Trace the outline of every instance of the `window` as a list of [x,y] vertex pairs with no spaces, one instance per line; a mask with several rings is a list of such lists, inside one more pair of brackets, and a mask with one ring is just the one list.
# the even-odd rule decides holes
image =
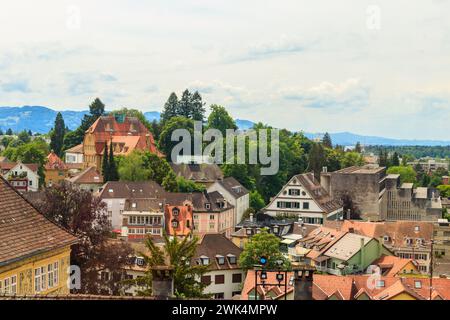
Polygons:
[[36,268],[34,272],[35,276],[34,281],[34,286],[35,292],[40,292],[42,291],[41,280],[41,268]]
[[136,203],[132,203],[132,208],[136,208]]
[[215,278],[215,284],[224,284],[224,277],[225,279],[224,275],[216,275]]
[[102,281],[108,281],[109,279],[109,273],[104,271],[102,271],[100,275]]
[[289,195],[299,196],[300,194],[300,190],[298,189],[289,189]]
[[190,228],[190,220],[186,220],[186,227],[189,228]]
[[242,274],[240,273],[236,274],[233,274],[232,277],[232,283],[241,283],[242,281]]
[[309,202],[303,202],[303,209],[309,209]]
[[216,255],[217,262],[219,265],[223,265],[225,264],[225,260],[224,256],[218,255]]
[[[12,294],[12,295],[17,293],[17,277],[18,276],[14,275],[12,277],[6,278],[2,281],[0,281],[0,293],[8,294]],[[2,285],[3,287],[3,292],[2,289]]]
[[211,284],[211,276],[202,276],[201,279],[201,283],[205,285],[207,285]]
[[172,211],[173,216],[178,216],[179,214],[179,209],[178,208],[174,208]]
[[206,203],[205,206],[205,207],[208,211],[211,207],[210,203]]
[[214,220],[215,219],[215,215],[210,215],[209,218],[210,220]]
[[205,256],[201,256],[200,259],[200,264],[205,265],[209,265],[209,258]]
[[229,263],[232,264],[236,264],[236,257],[235,255],[231,255],[231,254],[227,256],[228,258]]
[[176,220],[172,220],[172,227],[174,228],[178,228],[178,221]]
[[414,287],[417,289],[421,289],[422,288],[422,284],[420,280],[419,282],[418,280],[414,282]]
[[383,280],[378,280],[376,283],[376,287],[379,288],[381,288],[385,286],[385,281]]
[[136,258],[136,264],[139,266],[143,266],[144,264],[144,259],[140,257]]
[[215,293],[214,296],[215,299],[224,299],[224,293]]
[[53,269],[53,264],[48,264],[47,268],[48,278],[48,288],[52,288],[54,286]]
[[57,286],[59,283],[59,262],[54,262],[53,265],[53,280],[54,286]]

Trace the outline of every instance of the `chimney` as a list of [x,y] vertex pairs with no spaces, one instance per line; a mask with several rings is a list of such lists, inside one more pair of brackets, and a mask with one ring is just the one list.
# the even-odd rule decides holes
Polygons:
[[174,293],[173,270],[173,268],[169,266],[156,266],[152,268],[152,293],[155,298],[159,300],[167,300],[172,297],[173,297]]
[[364,244],[365,242],[363,237],[361,237],[360,240],[361,245],[360,246],[360,255],[361,259],[360,264],[361,267],[364,267],[365,255],[365,244]]
[[381,257],[383,250],[383,237],[380,236],[378,240],[378,258]]
[[294,276],[294,300],[313,300],[312,288],[313,284],[313,276],[315,269],[314,267],[307,265],[303,265],[299,266],[293,266]]

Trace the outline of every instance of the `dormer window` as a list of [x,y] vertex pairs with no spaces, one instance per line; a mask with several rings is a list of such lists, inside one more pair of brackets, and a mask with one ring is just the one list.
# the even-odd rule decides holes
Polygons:
[[273,227],[273,233],[278,234],[279,230],[279,228],[277,225]]
[[225,257],[221,255],[216,255],[216,259],[218,264],[220,265],[224,265],[225,263]]
[[209,203],[205,203],[205,209],[210,210],[211,208],[211,204]]
[[109,189],[108,192],[111,193],[113,192],[113,189]]
[[406,238],[406,244],[411,245],[412,245],[413,241],[413,239],[411,238]]
[[237,260],[235,255],[232,254],[228,254],[227,257],[230,264],[236,264]]
[[209,259],[208,257],[203,255],[204,256],[200,256],[200,264],[203,265],[209,265],[210,261],[209,263]]
[[137,257],[136,260],[136,265],[141,266],[145,265],[144,264],[144,258],[140,257]]
[[171,223],[173,228],[178,228],[179,224],[178,220],[172,220],[172,222]]
[[420,280],[416,280],[415,282],[414,280],[414,286],[416,289],[420,289],[422,288],[422,284]]
[[173,216],[178,216],[179,214],[179,209],[178,208],[174,208],[172,211]]
[[246,230],[246,234],[249,235],[253,234],[252,233],[252,232],[251,228],[247,228]]
[[390,241],[390,237],[386,235],[383,237],[383,241],[385,242],[389,242]]
[[132,208],[136,208],[136,203],[132,203]]
[[381,288],[385,287],[385,281],[383,280],[377,280],[376,285],[377,288]]
[[414,229],[415,232],[419,232],[420,230],[420,226],[415,226]]

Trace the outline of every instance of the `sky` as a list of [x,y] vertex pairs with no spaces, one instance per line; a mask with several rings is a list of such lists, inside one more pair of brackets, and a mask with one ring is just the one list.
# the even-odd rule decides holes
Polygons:
[[219,104],[225,106],[233,117],[268,123],[277,127],[310,132],[350,132],[396,138],[449,140],[450,115],[450,0],[381,1],[351,0],[329,1],[209,0],[135,0],[81,1],[51,0],[29,1],[15,0],[2,3],[0,15],[0,106],[42,105],[59,110],[85,110],[94,97],[100,97],[110,110],[122,107],[135,108],[145,111],[160,111],[172,90],[181,96],[183,89],[198,90],[207,104]]

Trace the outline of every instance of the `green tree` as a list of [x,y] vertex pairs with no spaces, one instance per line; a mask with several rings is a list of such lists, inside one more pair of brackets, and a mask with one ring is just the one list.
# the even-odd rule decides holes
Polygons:
[[165,233],[163,234],[164,244],[163,249],[154,244],[150,238],[146,240],[145,245],[150,254],[140,253],[143,257],[149,268],[145,276],[137,280],[136,284],[145,287],[137,293],[140,295],[151,295],[151,270],[155,267],[168,266],[173,267],[174,283],[173,282],[175,296],[182,298],[206,298],[210,296],[203,293],[206,284],[203,284],[200,280],[203,275],[208,271],[208,266],[191,263],[195,256],[198,243],[198,239],[196,236],[192,237],[185,237],[180,240],[177,236],[170,238]]
[[62,155],[65,132],[65,125],[64,120],[61,113],[59,112],[58,111],[55,121],[53,130],[51,132],[50,137],[51,141],[50,143],[50,147],[57,155],[61,157]]
[[203,185],[196,183],[190,180],[188,180],[183,177],[178,177],[176,178],[177,188],[179,192],[182,192],[187,193],[198,192],[202,192],[206,189]]
[[223,106],[215,105],[210,105],[211,112],[208,118],[208,129],[213,128],[218,129],[222,134],[224,138],[226,134],[226,129],[232,129],[236,130],[237,127],[233,118],[229,115],[227,111]]
[[169,97],[164,106],[163,112],[161,114],[161,123],[165,123],[172,118],[178,116],[178,99],[177,95],[173,92],[172,92]]
[[255,212],[257,212],[262,209],[265,205],[265,203],[263,198],[260,193],[256,190],[254,190],[250,192],[249,199],[249,203],[250,207],[254,209]]
[[110,181],[110,176],[109,159],[107,142],[105,140],[104,146],[104,150],[102,158],[102,173],[104,181],[105,182]]
[[85,114],[80,125],[76,130],[68,132],[65,136],[64,141],[64,151],[72,147],[82,143],[84,138],[85,132],[100,116],[104,115],[105,111],[105,106],[102,101],[98,97],[89,105],[90,114]]
[[6,135],[10,136],[14,135],[14,134],[11,128],[8,128],[6,132]]
[[331,137],[328,132],[326,132],[323,137],[322,139],[322,143],[324,147],[328,148],[332,148],[333,147]]
[[362,152],[362,148],[360,142],[358,141],[355,146],[355,147],[354,151],[358,153],[361,153]]
[[341,163],[342,168],[344,168],[352,166],[360,166],[364,164],[364,160],[361,154],[356,152],[345,152],[342,158]]
[[387,171],[388,174],[399,174],[401,183],[415,183],[416,181],[416,173],[413,168],[414,167],[408,166],[391,166]]
[[195,91],[191,98],[191,118],[195,121],[203,121],[205,112],[204,103],[202,102],[202,98],[198,91]]
[[18,140],[23,142],[26,143],[30,142],[31,140],[30,136],[26,130],[21,131],[18,135]]
[[109,181],[118,181],[119,179],[119,175],[115,160],[114,155],[113,144],[111,140],[109,153],[108,170],[108,177]]
[[398,153],[396,152],[394,152],[391,159],[391,165],[394,166],[400,166],[400,162]]
[[144,167],[144,160],[141,153],[134,151],[120,161],[119,170],[118,168],[119,176],[121,181],[145,181],[150,179],[152,172],[150,168]]
[[283,261],[282,267],[290,269],[291,265],[290,262],[280,251],[280,239],[273,234],[268,233],[265,229],[258,234],[253,235],[245,245],[243,250],[239,258],[239,266],[245,270],[252,269],[254,265],[258,264],[261,257],[267,257],[267,269],[274,269],[278,268],[277,260]]
[[314,143],[310,151],[308,159],[308,169],[313,172],[316,179],[319,179],[322,169],[326,162],[324,148],[323,150],[322,144],[316,143]]
[[173,117],[165,124],[160,136],[159,143],[160,149],[166,156],[169,161],[174,161],[177,159],[171,159],[171,154],[172,148],[179,142],[175,141],[172,141],[171,137],[174,130],[179,129],[185,129],[189,131],[192,137],[193,137],[194,128],[194,124],[192,120],[182,117],[176,116],[178,117]]
[[193,112],[192,105],[192,95],[187,88],[182,94],[181,98],[178,103],[177,114],[179,116],[187,118],[192,119],[192,110]]
[[442,198],[450,198],[450,185],[438,185],[436,188],[438,189]]
[[175,192],[179,191],[179,189],[176,175],[173,170],[170,170],[165,176],[162,181],[161,185],[166,191],[171,192]]

